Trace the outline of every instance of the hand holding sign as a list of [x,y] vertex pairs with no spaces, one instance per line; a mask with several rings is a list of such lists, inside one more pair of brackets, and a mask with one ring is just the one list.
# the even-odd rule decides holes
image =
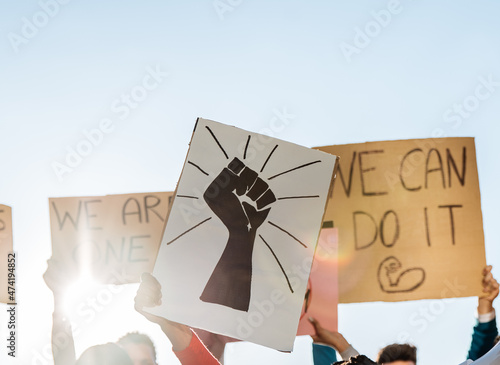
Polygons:
[[[209,207],[219,218],[229,231],[229,238],[225,249],[206,286],[200,298],[202,301],[219,304],[247,312],[250,301],[251,281],[252,275],[252,252],[257,230],[267,217],[271,209],[257,210],[263,208],[277,200],[269,188],[268,184],[258,177],[257,173],[244,165],[238,158],[234,158],[222,171],[208,187],[203,196]],[[238,196],[243,196],[249,198],[256,203],[256,207],[245,201],[241,202]]]
[[478,301],[478,314],[485,314],[489,313],[493,311],[493,302],[499,294],[499,284],[492,274],[492,267],[493,266],[489,265],[484,268],[482,272],[483,276],[482,281],[483,292]]
[[162,301],[161,285],[160,284],[155,277],[148,273],[143,273],[141,276],[141,283],[135,298],[135,309],[151,322],[159,324],[162,330],[167,336],[172,344],[174,351],[181,351],[188,347],[191,341],[192,335],[191,329],[185,325],[170,321],[164,318],[148,313],[143,310],[144,307],[152,307],[161,305]]

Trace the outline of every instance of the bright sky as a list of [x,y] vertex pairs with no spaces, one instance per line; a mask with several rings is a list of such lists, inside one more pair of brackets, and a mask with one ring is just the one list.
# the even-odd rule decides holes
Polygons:
[[[425,138],[438,134],[475,137],[484,223],[487,261],[494,266],[495,277],[500,277],[500,251],[498,145],[500,105],[500,29],[498,18],[500,3],[493,0],[394,1],[216,0],[165,1],[28,0],[15,2],[0,0],[0,172],[0,202],[13,207],[14,242],[18,257],[18,359],[7,360],[3,349],[0,354],[2,364],[49,364],[44,353],[49,353],[52,298],[41,277],[51,254],[47,197],[96,195],[173,190],[178,180],[196,117],[204,117],[307,146],[317,146],[392,139]],[[449,300],[339,305],[339,330],[360,351],[373,358],[380,347],[408,335],[419,348],[419,364],[457,364],[465,360],[474,319],[476,298]],[[157,345],[161,364],[176,363],[169,344],[159,330],[133,311],[134,285],[112,294],[111,302],[89,311],[89,304],[84,301],[75,339],[78,353],[94,344],[115,340],[124,332],[136,329],[152,335]],[[297,339],[295,353],[288,355],[240,343],[229,348],[225,364],[311,364],[310,338]],[[110,128],[101,141],[59,178],[53,168],[55,162],[63,163],[70,151],[87,138],[85,133],[102,125]],[[453,111],[454,104],[461,104],[474,93],[481,79],[489,80],[491,92],[463,117]],[[282,131],[271,131],[269,122],[277,109],[295,115],[291,124]],[[148,92],[128,104],[123,98],[149,74]],[[5,313],[0,315],[0,338],[6,337]],[[110,289],[104,286],[96,295],[107,298]]]

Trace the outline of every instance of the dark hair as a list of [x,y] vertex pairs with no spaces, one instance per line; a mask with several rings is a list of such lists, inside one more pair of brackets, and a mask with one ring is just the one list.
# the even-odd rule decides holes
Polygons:
[[84,351],[76,363],[76,365],[133,365],[132,361],[124,349],[114,343],[107,343],[105,344],[93,346]]
[[390,363],[396,361],[413,361],[416,365],[416,347],[408,344],[392,344],[387,346],[380,350],[377,361],[379,364]]
[[156,363],[156,352],[154,344],[150,338],[149,336],[136,332],[129,332],[120,338],[117,342],[120,345],[125,346],[128,344],[144,344],[150,346],[152,350],[153,355],[153,359]]
[[356,356],[350,357],[350,359],[346,361],[341,361],[333,363],[332,365],[346,365],[350,364],[365,365],[378,365],[364,355],[358,355]]
[[500,342],[500,336],[497,336],[494,341],[494,345],[495,345]]

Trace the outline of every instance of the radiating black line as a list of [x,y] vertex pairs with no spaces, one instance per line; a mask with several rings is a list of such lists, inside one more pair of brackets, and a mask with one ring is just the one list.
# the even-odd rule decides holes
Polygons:
[[271,156],[277,148],[279,146],[277,145],[276,145],[271,152],[265,161],[265,162],[262,167],[260,171],[261,172],[263,171],[265,167]]
[[294,236],[290,233],[284,229],[279,226],[275,224],[270,221],[268,221],[268,223],[284,232],[285,233],[287,234],[302,245],[306,248],[307,248],[307,246]]
[[247,140],[244,152],[244,154],[243,158],[246,159],[247,150],[248,148],[251,136],[249,135]]
[[199,199],[199,198],[195,196],[183,195],[175,195],[178,197],[182,198],[186,198]]
[[208,130],[224,154],[226,158],[226,159],[230,159],[229,158],[226,152],[223,147],[222,147],[220,143],[213,132],[212,131],[208,126],[205,126]]
[[172,240],[165,244],[169,245],[187,233],[196,228],[202,224],[206,222],[211,219],[213,218],[211,217],[210,217],[206,219],[192,227],[181,234]]
[[321,196],[317,195],[311,195],[309,196],[290,196],[277,198],[277,200],[295,199],[312,198],[318,198]]
[[194,166],[198,169],[204,174],[207,176],[209,176],[209,174],[207,173],[200,167],[194,163],[190,161],[188,161],[188,163]]
[[279,260],[276,255],[272,249],[262,236],[262,235],[259,234],[259,236],[271,252],[272,253],[280,268],[285,277],[288,284],[289,288],[292,293],[294,293],[293,289],[287,276]]
[[305,164],[299,166],[288,170],[272,176],[267,179],[270,180],[281,175],[285,174],[298,169],[308,166],[318,163],[323,162],[320,160],[319,160]]

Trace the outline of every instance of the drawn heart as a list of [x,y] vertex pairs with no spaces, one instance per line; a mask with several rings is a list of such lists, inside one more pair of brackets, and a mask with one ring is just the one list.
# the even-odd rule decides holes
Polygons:
[[403,270],[401,262],[395,256],[390,256],[383,260],[379,266],[377,276],[381,290],[387,293],[396,293],[409,292],[413,291],[422,285],[425,280],[425,271],[421,268],[412,268]]

